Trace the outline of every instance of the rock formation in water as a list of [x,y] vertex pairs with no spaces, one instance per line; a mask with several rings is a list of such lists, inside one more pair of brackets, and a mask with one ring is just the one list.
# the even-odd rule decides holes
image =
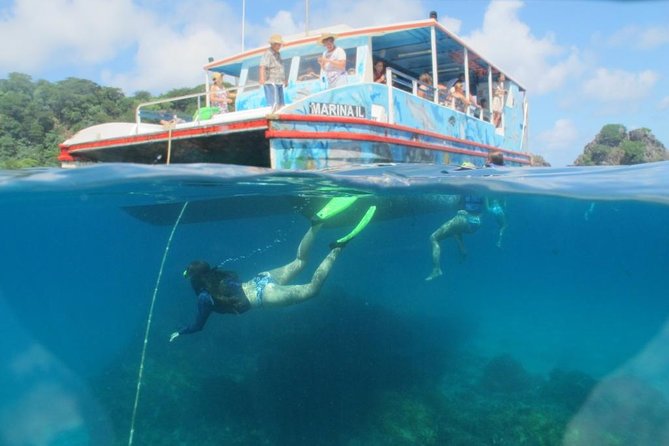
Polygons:
[[531,154],[531,164],[529,164],[533,167],[551,167],[551,164],[546,161],[541,155],[533,154]]
[[574,165],[627,165],[669,160],[669,154],[663,144],[655,138],[650,129],[644,128],[629,131],[621,124],[608,124],[603,127],[594,140],[586,145],[583,152],[575,161]]

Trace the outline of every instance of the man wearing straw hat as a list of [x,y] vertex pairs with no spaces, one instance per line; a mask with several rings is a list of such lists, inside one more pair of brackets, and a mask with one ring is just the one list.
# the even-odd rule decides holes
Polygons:
[[328,88],[333,88],[347,84],[346,69],[346,53],[342,48],[338,47],[334,43],[336,36],[331,33],[323,33],[318,41],[326,48],[322,55],[318,60],[328,82]]
[[283,43],[282,37],[277,34],[273,34],[269,40],[270,47],[266,50],[261,59],[259,67],[259,82],[264,88],[267,105],[272,107],[272,112],[285,104],[283,88],[286,84],[285,72],[280,53],[280,50]]

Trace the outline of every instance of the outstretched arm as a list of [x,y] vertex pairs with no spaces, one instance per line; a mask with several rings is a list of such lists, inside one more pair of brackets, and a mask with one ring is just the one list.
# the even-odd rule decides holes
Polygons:
[[208,292],[204,291],[198,295],[198,310],[196,320],[189,325],[171,334],[170,338],[170,342],[180,335],[185,334],[189,334],[201,331],[206,323],[208,318],[213,310],[214,304],[212,296]]

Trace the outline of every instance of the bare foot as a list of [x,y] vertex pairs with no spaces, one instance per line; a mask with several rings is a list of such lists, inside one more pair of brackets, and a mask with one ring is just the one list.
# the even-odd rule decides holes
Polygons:
[[435,270],[424,280],[429,281],[430,281],[442,275],[443,274],[441,270],[439,269],[440,270]]

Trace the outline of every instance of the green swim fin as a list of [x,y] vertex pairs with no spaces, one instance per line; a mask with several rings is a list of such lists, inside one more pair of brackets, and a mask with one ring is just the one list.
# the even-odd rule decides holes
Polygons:
[[376,210],[376,206],[370,206],[362,218],[354,228],[353,230],[346,235],[330,245],[331,248],[338,247],[342,247],[362,231],[366,227],[373,217]]
[[334,197],[318,212],[314,218],[315,221],[324,221],[335,216],[348,208],[356,202],[358,198],[353,196],[349,197]]

